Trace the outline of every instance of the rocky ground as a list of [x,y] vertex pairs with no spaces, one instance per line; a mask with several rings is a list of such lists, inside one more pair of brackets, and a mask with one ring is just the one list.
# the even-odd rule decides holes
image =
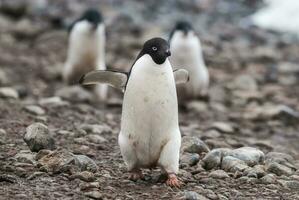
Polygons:
[[[275,33],[248,26],[250,23],[245,17],[261,6],[260,1],[190,1],[157,1],[153,0],[142,3],[138,1],[83,1],[42,1],[32,4],[28,1],[2,0],[0,6],[0,199],[184,199],[221,199],[299,199],[299,86],[299,42],[290,36]],[[180,125],[183,137],[179,177],[183,184],[182,188],[170,188],[165,185],[159,169],[145,171],[146,180],[134,182],[128,180],[125,167],[117,143],[120,122],[122,95],[112,90],[107,104],[100,104],[94,100],[93,94],[77,86],[67,87],[62,83],[60,74],[66,54],[67,40],[66,27],[87,5],[100,5],[107,25],[107,64],[109,68],[128,69],[142,44],[147,38],[155,36],[167,36],[175,20],[183,17],[193,21],[196,29],[201,37],[205,57],[211,77],[211,84],[208,101],[194,101],[187,104],[185,109],[180,110]]]

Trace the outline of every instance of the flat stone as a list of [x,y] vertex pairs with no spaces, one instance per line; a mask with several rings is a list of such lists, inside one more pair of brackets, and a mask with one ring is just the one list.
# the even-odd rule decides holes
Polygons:
[[193,111],[200,113],[204,112],[208,110],[208,108],[207,104],[199,101],[192,101],[187,104],[187,109]]
[[80,184],[80,189],[83,191],[89,190],[95,188],[99,188],[100,187],[100,183],[98,182],[88,182],[90,183],[86,183]]
[[216,171],[212,171],[208,176],[212,178],[219,179],[224,179],[229,178],[229,175],[223,170],[214,170]]
[[0,89],[0,99],[1,97],[6,98],[17,99],[19,98],[19,94],[18,93],[15,89],[7,87],[3,87],[1,88]]
[[184,194],[184,199],[187,200],[208,200],[207,198],[193,191],[186,191]]
[[260,179],[261,183],[266,184],[274,184],[275,183],[277,179],[275,175],[276,174],[268,174],[266,175]]
[[283,153],[275,152],[269,152],[266,156],[266,161],[269,162],[275,162],[281,164],[294,170],[298,169],[297,168],[295,165],[295,160],[291,155]]
[[84,195],[93,199],[98,199],[99,200],[103,199],[103,195],[98,191],[88,191],[90,192],[85,192]]
[[78,128],[81,129],[82,129],[88,133],[97,134],[101,135],[102,134],[107,133],[111,133],[112,131],[112,130],[109,126],[105,125],[95,124],[83,124]]
[[299,190],[299,181],[286,181],[284,185],[288,188],[290,189],[298,192]]
[[55,107],[68,106],[69,104],[69,102],[62,100],[61,97],[55,96],[53,97],[43,98],[39,100],[39,104],[43,106],[50,106]]
[[234,130],[233,126],[228,123],[224,122],[214,122],[211,127],[213,129],[215,129],[221,132],[226,133],[233,133],[234,131]]
[[26,151],[28,152],[23,152],[17,153],[14,157],[18,162],[25,163],[34,164],[36,163],[35,158],[35,154],[31,152],[30,152]]
[[36,115],[43,115],[45,114],[45,110],[38,106],[34,105],[29,105],[25,107],[25,110],[30,113]]
[[86,182],[92,182],[96,180],[94,179],[96,179],[94,174],[92,172],[86,171],[82,171],[84,172],[79,172],[70,176],[71,181],[72,180],[75,179],[79,179]]
[[77,85],[73,85],[75,86],[70,86],[64,87],[60,89],[56,92],[56,96],[58,96],[69,101],[76,102],[91,102],[93,98],[93,95],[89,92],[81,87]]
[[271,162],[266,164],[266,169],[267,171],[275,174],[279,176],[285,175],[288,176],[292,175],[293,173],[292,169],[290,168],[275,162]]
[[90,134],[88,135],[87,136],[88,140],[93,143],[99,144],[107,141],[105,138],[99,135],[95,134]]

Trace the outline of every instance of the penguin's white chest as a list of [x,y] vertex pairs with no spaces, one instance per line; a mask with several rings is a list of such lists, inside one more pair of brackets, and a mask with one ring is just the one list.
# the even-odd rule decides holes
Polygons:
[[160,153],[163,147],[172,137],[180,137],[178,125],[178,118],[177,97],[174,78],[171,66],[167,58],[164,64],[159,65],[155,64],[149,55],[145,55],[139,58],[132,69],[125,93],[124,97],[121,130],[121,135],[128,139],[128,145],[132,145],[137,155],[138,161],[141,166],[147,166],[155,163],[159,159]]
[[196,97],[207,92],[207,90],[209,83],[209,75],[203,59],[201,47],[199,39],[190,32],[187,36],[183,36],[178,32],[174,34],[172,39],[170,43],[170,47],[172,54],[170,60],[173,67],[177,67],[186,69],[189,73],[190,81],[186,84],[178,87],[178,93],[180,98],[185,98]]

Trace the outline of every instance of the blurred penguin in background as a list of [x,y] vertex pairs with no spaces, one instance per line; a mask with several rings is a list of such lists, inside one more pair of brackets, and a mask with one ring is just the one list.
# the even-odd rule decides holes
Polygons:
[[[71,25],[69,29],[69,42],[67,58],[63,72],[63,77],[64,81],[68,84],[77,84],[81,76],[92,70],[106,70],[105,59],[105,27],[102,16],[100,12],[94,9],[89,9],[84,12],[82,16]],[[105,101],[107,97],[107,85],[98,85],[94,88],[97,96],[101,101]]]
[[189,22],[183,21],[179,21],[175,26],[170,35],[169,43],[170,45],[170,50],[172,53],[170,60],[172,66],[176,66],[184,69],[188,71],[190,79],[188,83],[181,85],[177,86],[178,98],[180,105],[187,101],[197,99],[201,97],[206,97],[208,92],[209,80],[209,74],[203,58],[202,49],[200,41],[198,37],[195,33],[193,28]]

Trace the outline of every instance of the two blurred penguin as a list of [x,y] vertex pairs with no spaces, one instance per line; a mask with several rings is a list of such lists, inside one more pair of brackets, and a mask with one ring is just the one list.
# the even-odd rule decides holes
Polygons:
[[170,35],[169,41],[171,54],[170,61],[173,66],[177,66],[183,68],[189,72],[189,82],[185,84],[179,85],[177,87],[178,97],[181,105],[187,101],[197,99],[201,97],[205,97],[208,93],[209,79],[209,74],[203,58],[202,48],[200,40],[196,34],[191,24],[185,21],[179,21],[175,26]]
[[[70,26],[69,31],[69,43],[66,63],[62,74],[64,81],[68,84],[77,84],[81,76],[93,70],[106,70],[105,57],[105,26],[103,22],[103,17],[97,10],[89,9],[83,13],[82,17],[78,19]],[[94,88],[97,98],[102,101],[105,101],[107,97],[107,89],[108,89],[106,85],[98,85]]]
[[[67,59],[63,73],[63,78],[66,83],[71,84],[76,84],[82,75],[93,70],[106,70],[105,57],[105,27],[102,15],[97,10],[89,9],[77,20],[73,23],[69,30],[69,45]],[[183,104],[188,101],[207,96],[209,83],[209,74],[203,58],[201,43],[191,24],[185,21],[180,21],[175,26],[170,35],[169,42],[171,54],[170,61],[172,65],[181,67],[189,72],[190,79],[187,84],[179,85],[177,88],[179,103]],[[96,85],[95,92],[100,101],[105,101],[107,98],[107,85]]]

